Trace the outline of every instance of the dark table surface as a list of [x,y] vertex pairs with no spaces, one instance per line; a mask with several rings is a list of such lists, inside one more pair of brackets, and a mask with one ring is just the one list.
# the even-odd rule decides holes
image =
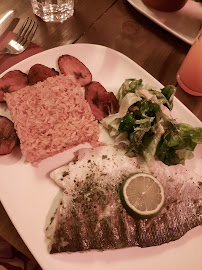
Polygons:
[[[55,47],[67,44],[84,43],[99,44],[117,50],[130,58],[143,68],[164,85],[168,84],[172,84],[176,85],[176,74],[191,45],[189,45],[184,42],[157,25],[140,13],[125,0],[75,0],[75,13],[73,17],[68,19],[63,23],[46,23],[33,14],[30,1],[26,0],[1,0],[0,7],[1,14],[11,9],[15,9],[18,13],[15,15],[23,19],[28,16],[34,19],[38,24],[38,29],[33,42],[46,50]],[[0,235],[28,256],[32,256],[15,229],[2,206],[0,208]],[[190,95],[185,92],[178,86],[176,96],[186,106],[202,121],[202,97],[195,97]]]

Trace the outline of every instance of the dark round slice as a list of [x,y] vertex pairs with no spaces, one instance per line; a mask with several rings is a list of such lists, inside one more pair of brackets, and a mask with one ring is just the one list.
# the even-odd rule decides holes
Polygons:
[[13,122],[11,121],[7,118],[3,116],[0,116],[0,155],[5,155],[11,153],[14,148],[18,143],[19,142],[14,126]]
[[41,64],[34,64],[30,69],[28,73],[28,81],[30,85],[33,85],[37,83],[37,82],[41,82],[45,80],[49,77],[53,77],[59,75],[59,72],[53,69]]
[[80,61],[76,58],[70,55],[63,55],[59,57],[58,61],[58,65],[60,70],[62,74],[74,76],[74,77],[78,83],[82,86],[84,86],[88,84],[92,81],[92,75],[88,68]]
[[28,81],[27,74],[24,73],[18,70],[12,70],[14,71],[10,71],[7,73],[1,78],[0,79],[0,102],[4,102],[4,93],[17,91],[22,88],[23,88],[28,85]]

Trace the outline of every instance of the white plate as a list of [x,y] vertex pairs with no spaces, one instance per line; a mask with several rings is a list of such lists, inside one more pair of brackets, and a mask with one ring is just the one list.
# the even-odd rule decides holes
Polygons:
[[128,2],[140,12],[160,26],[187,43],[191,45],[194,41],[199,31],[202,26],[202,4],[192,1],[194,0],[189,0],[185,6],[182,9],[175,12],[162,12],[146,6],[141,0],[128,0]]
[[[69,269],[82,270],[90,270],[94,269],[99,270],[107,269],[114,270],[132,269],[179,270],[179,269],[188,270],[192,269],[197,270],[202,270],[201,250],[202,246],[202,227],[195,228],[189,232],[183,237],[177,241],[160,246],[143,249],[136,247],[102,252],[94,251],[83,253],[66,254],[66,253],[51,255],[47,252],[47,245],[45,239],[44,229],[48,223],[50,216],[57,205],[58,198],[60,195],[59,189],[50,179],[48,175],[51,170],[63,164],[72,158],[73,150],[59,154],[42,162],[38,168],[32,167],[29,163],[24,163],[18,148],[9,155],[0,157],[0,197],[5,208],[13,223],[24,241],[39,263],[44,270],[64,270]],[[146,82],[157,87],[161,87],[162,85],[135,63],[125,56],[115,51],[108,48],[96,45],[84,44],[78,44],[59,47],[40,53],[31,57],[12,67],[10,70],[18,69],[27,72],[30,67],[36,63],[41,63],[51,67],[57,68],[57,60],[60,55],[65,54],[70,54],[76,57],[84,63],[91,70],[94,80],[101,82],[109,91],[118,89],[125,78],[131,77],[142,78]],[[173,114],[180,120],[188,122],[195,126],[201,126],[201,122],[176,99]],[[196,157],[187,165],[202,174],[202,171],[199,165],[202,149],[199,145],[196,150]],[[4,106],[0,107],[0,114],[9,115]]]

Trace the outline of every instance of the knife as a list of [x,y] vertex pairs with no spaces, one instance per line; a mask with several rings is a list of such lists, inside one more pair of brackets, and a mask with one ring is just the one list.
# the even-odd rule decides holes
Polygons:
[[0,37],[7,31],[5,30],[12,31],[14,29],[17,24],[19,20],[19,18],[15,18],[15,10],[11,10],[7,12],[0,16]]

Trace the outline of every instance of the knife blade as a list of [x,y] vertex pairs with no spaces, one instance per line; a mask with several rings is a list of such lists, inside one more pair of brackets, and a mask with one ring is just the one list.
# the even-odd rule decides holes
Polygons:
[[15,10],[11,10],[7,12],[0,16],[0,37],[4,34],[6,30],[12,31],[15,27],[17,24],[19,20],[19,18],[15,18]]

